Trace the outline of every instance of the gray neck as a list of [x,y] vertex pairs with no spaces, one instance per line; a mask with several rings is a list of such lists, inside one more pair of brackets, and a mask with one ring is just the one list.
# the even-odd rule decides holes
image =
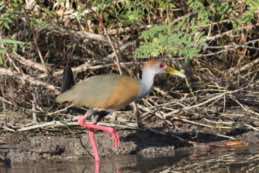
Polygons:
[[155,74],[154,70],[150,69],[144,69],[142,74],[142,78],[140,82],[141,86],[141,89],[140,93],[139,98],[141,98],[149,94],[150,91],[153,85]]

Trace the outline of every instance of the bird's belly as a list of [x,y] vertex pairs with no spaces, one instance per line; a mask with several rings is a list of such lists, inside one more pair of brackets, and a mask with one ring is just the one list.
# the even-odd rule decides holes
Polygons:
[[95,104],[95,108],[97,108],[103,110],[119,110],[123,108],[129,104],[134,100],[130,98],[126,100],[125,99],[117,98],[114,98],[101,102]]

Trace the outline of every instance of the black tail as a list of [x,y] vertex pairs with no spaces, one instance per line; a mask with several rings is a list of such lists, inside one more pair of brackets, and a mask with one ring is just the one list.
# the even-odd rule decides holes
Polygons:
[[71,68],[69,64],[67,63],[65,67],[64,66],[63,76],[63,80],[61,92],[64,92],[68,90],[74,86],[75,84],[73,73]]

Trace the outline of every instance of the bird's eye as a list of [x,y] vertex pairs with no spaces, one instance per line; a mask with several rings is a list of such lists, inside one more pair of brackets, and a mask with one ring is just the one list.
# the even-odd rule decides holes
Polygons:
[[165,66],[165,65],[161,63],[160,66],[160,68],[164,68]]

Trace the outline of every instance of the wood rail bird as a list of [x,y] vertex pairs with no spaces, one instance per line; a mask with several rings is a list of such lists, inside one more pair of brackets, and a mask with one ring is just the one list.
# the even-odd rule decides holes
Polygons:
[[120,144],[120,138],[118,134],[114,128],[105,126],[98,125],[95,123],[86,122],[86,118],[93,114],[95,114],[95,110],[104,110],[111,114],[114,111],[122,108],[129,104],[133,101],[141,98],[148,95],[153,85],[154,77],[158,74],[167,72],[173,75],[181,77],[185,77],[184,72],[168,66],[162,62],[158,60],[148,60],[144,65],[142,71],[142,79],[140,80],[134,79],[128,76],[122,75],[113,74],[99,75],[91,77],[76,84],[70,89],[66,91],[57,97],[56,100],[59,103],[65,102],[69,102],[76,106],[81,106],[88,107],[89,109],[84,116],[80,116],[76,118],[80,126],[88,130],[89,141],[92,146],[94,156],[96,161],[100,160],[97,147],[95,135],[95,131],[98,130],[105,132],[111,135],[114,141],[114,147],[118,147]]

